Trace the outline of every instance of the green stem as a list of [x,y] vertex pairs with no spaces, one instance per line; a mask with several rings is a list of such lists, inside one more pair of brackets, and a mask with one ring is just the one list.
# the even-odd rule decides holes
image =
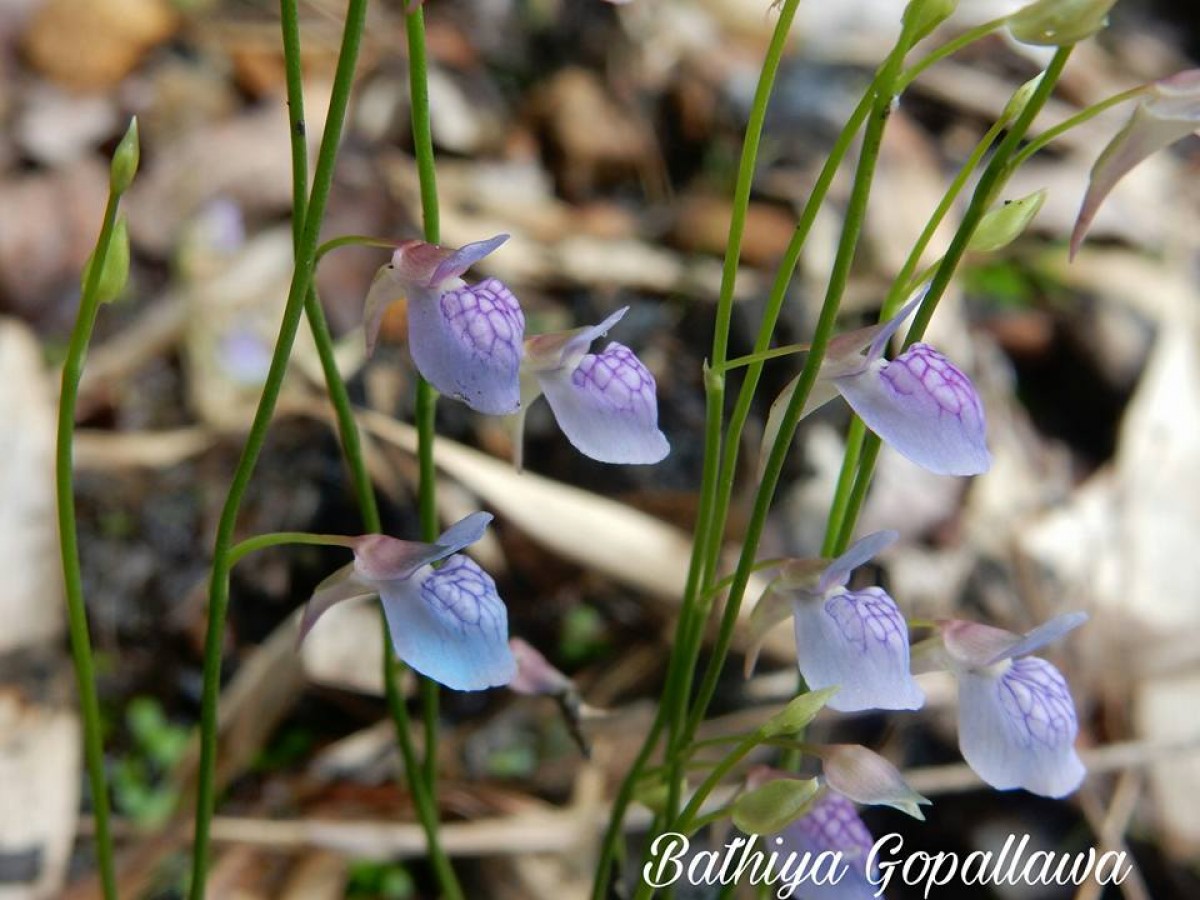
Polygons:
[[896,84],[896,92],[901,93],[923,72],[938,62],[958,52],[967,46],[989,35],[1005,25],[1009,17],[1004,16],[981,24],[964,32],[955,38],[940,46],[900,75]]
[[[331,403],[334,409],[339,436],[366,531],[380,534],[382,525],[374,488],[366,463],[357,422],[346,386],[337,367],[331,334],[315,289],[310,286],[305,298],[305,312],[318,353]],[[398,685],[399,669],[382,609],[383,679],[386,699],[415,807],[425,835],[431,863],[444,895],[449,899],[462,896],[453,868],[440,842],[436,797],[426,788],[413,743],[407,705]],[[298,240],[307,211],[307,199],[303,186],[306,180],[307,168],[303,126],[303,96],[296,0],[282,0],[284,43],[291,128],[294,185],[301,185],[293,192],[297,203],[294,210],[293,228]],[[376,238],[359,236],[346,236],[327,241],[317,248],[313,265],[327,252],[348,245],[393,246]]]
[[295,265],[276,346],[261,396],[218,523],[210,587],[208,626],[205,647],[199,766],[192,875],[190,897],[200,900],[205,896],[210,845],[210,826],[216,798],[215,773],[222,648],[229,597],[230,554],[240,506],[265,440],[282,385],[312,279],[316,247],[332,180],[365,21],[367,0],[350,0],[325,127],[300,241],[297,246]]
[[[432,138],[428,86],[427,59],[423,10],[419,7],[406,17],[411,105],[411,123],[420,190],[424,237],[428,243],[437,244],[440,240],[440,214],[437,190],[435,159]],[[416,390],[416,426],[418,433],[418,457],[419,473],[418,502],[422,536],[428,542],[434,540],[439,532],[436,505],[436,473],[434,463],[435,424],[437,393],[424,378],[418,376]],[[439,687],[433,680],[419,677],[425,739],[425,763],[423,774],[430,794],[436,795]]]
[[[959,170],[921,233],[896,277],[881,308],[879,319],[882,323],[895,315],[912,286],[914,272],[933,237],[972,175],[1006,126],[1006,122],[996,122],[983,136]],[[845,551],[847,544],[842,532],[866,435],[866,427],[858,417],[854,415],[847,433],[846,449],[827,523],[822,549],[822,556],[833,558]]]
[[[732,204],[730,231],[723,264],[711,353],[713,371],[706,376],[706,418],[704,464],[700,493],[702,510],[712,510],[720,489],[721,429],[724,413],[724,377],[722,373],[727,356],[736,278],[761,139],[771,95],[799,0],[784,0],[764,59],[746,128]],[[700,516],[693,539],[693,548],[680,616],[676,628],[686,652],[690,650],[693,633],[702,632],[707,616],[707,605],[699,597],[704,574],[713,566],[706,556],[714,545],[720,546],[720,534],[714,534],[718,520],[711,516]],[[668,757],[673,760],[686,719],[690,686],[690,652],[673,654],[661,703],[668,708]],[[667,817],[673,817],[678,807],[681,778],[672,777],[668,779]]]
[[345,536],[300,532],[276,532],[251,537],[236,544],[229,551],[230,568],[237,565],[243,558],[251,553],[274,546],[295,545],[335,546],[353,549],[353,539]]
[[1013,157],[1011,168],[1017,169],[1029,158],[1062,135],[1076,127],[1087,122],[1108,109],[1144,94],[1147,90],[1147,86],[1142,85],[1127,90],[1090,106],[1072,116],[1033,139]]
[[[341,248],[351,246],[360,246],[394,250],[397,242],[373,236],[363,235],[343,235],[327,240],[319,246],[316,253],[316,259],[318,263],[328,253]],[[292,0],[284,0],[284,2],[292,2]]]
[[104,761],[102,726],[84,594],[78,541],[74,494],[73,459],[74,422],[80,384],[86,355],[100,306],[98,291],[105,262],[112,241],[120,196],[110,193],[97,243],[64,363],[58,414],[55,471],[57,494],[57,514],[71,646],[84,731],[84,752],[92,799],[96,847],[104,898],[115,900],[117,892]]
[[703,719],[716,688],[720,673],[732,642],[735,627],[767,516],[802,409],[814,384],[835,326],[837,314],[858,244],[883,135],[894,96],[893,87],[907,48],[907,33],[902,33],[895,47],[881,68],[874,85],[873,99],[842,232],[812,344],[795,391],[784,414],[779,434],[771,450],[756,493],[750,520],[714,647],[708,663],[681,743],[686,744]]
[[[905,337],[904,347],[910,346],[921,339],[936,307],[967,250],[971,237],[1002,186],[1014,170],[1018,159],[1017,147],[1054,89],[1071,54],[1072,46],[1058,49],[1026,105],[1014,121],[998,147],[975,188],[971,201],[947,252],[938,266],[929,289]],[[865,438],[856,478],[839,531],[836,547],[844,548],[848,544],[867,494],[880,448],[879,438],[871,433]]]

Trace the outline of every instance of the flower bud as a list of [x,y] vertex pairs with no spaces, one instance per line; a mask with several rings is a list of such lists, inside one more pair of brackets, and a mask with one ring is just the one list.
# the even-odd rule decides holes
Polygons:
[[903,14],[903,23],[910,36],[911,44],[915,44],[931,33],[939,25],[954,13],[958,5],[958,0],[910,0]]
[[131,119],[127,130],[114,152],[110,167],[110,191],[115,195],[123,194],[129,187],[138,169],[140,158],[140,147],[138,123],[136,116]]
[[932,803],[928,799],[911,789],[894,766],[881,756],[862,746],[849,744],[830,746],[821,752],[825,777],[829,785],[843,795],[864,805],[884,805],[892,807],[920,820],[925,819],[918,805]]
[[1017,119],[1022,113],[1041,81],[1044,73],[1039,73],[1038,75],[1026,82],[1017,89],[1002,112],[999,119],[1001,123],[1008,124]]
[[[124,217],[116,220],[96,288],[98,303],[109,303],[118,298],[127,283],[130,265],[130,252],[128,230]],[[94,250],[84,265],[81,281],[82,290],[87,291],[95,254]]]
[[801,779],[785,776],[775,778],[740,795],[733,804],[732,817],[734,824],[746,834],[772,834],[780,831],[807,812],[815,799],[819,786],[817,779]]
[[837,691],[836,686],[802,694],[791,701],[778,713],[757,729],[760,736],[766,739],[799,732],[809,724]]
[[992,252],[1008,245],[1021,235],[1036,216],[1045,201],[1048,192],[1043,189],[1017,200],[1009,201],[987,212],[982,219],[970,240],[968,249],[977,252]]
[[1019,42],[1041,46],[1064,46],[1074,44],[1089,37],[1107,26],[1109,11],[1117,0],[1038,0],[1036,2],[1019,10],[1008,18],[1008,28],[1013,37]]

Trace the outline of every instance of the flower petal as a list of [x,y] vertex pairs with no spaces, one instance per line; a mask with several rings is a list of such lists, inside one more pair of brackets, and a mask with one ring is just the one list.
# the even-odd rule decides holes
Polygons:
[[458,278],[475,264],[493,252],[509,239],[509,234],[499,234],[491,238],[471,243],[453,251],[438,264],[429,281],[431,286],[438,286],[451,279]]
[[865,424],[905,457],[936,474],[971,475],[987,471],[991,462],[985,439],[985,420],[981,401],[970,380],[944,356],[926,344],[918,343],[890,362],[878,360],[862,373],[835,379],[835,385]]
[[1077,789],[1086,772],[1073,746],[1077,732],[1076,712],[1067,684],[1056,668],[1040,658],[1026,657],[1004,665],[1001,674],[964,672],[959,674],[959,746],[968,765],[986,782],[999,790],[1021,788],[1048,797],[1062,797]]
[[806,597],[797,600],[794,607],[796,638],[799,668],[810,688],[840,687],[827,706],[840,711],[855,711],[871,709],[918,709],[924,704],[924,695],[913,679],[909,669],[909,647],[906,623],[892,598],[880,588],[872,587],[856,592],[839,591],[824,601]]
[[854,569],[868,562],[898,539],[898,532],[891,530],[883,530],[863,537],[850,546],[843,554],[832,561],[822,574],[817,586],[817,592],[823,595],[832,588],[845,586],[848,582],[851,574]]
[[1055,641],[1084,623],[1088,618],[1087,613],[1077,611],[1059,615],[1028,632],[1016,643],[988,661],[991,665],[1005,659],[1013,659],[1027,655]]
[[455,554],[440,569],[422,568],[411,579],[389,583],[381,588],[381,596],[392,642],[400,659],[420,673],[452,689],[470,691],[507,684],[515,676],[516,664],[507,642],[507,613],[490,576],[468,557]]
[[482,511],[477,511],[466,516],[450,526],[438,536],[436,542],[440,547],[448,548],[450,552],[456,552],[480,540],[483,536],[487,527],[494,518],[492,514]]
[[603,336],[624,317],[630,307],[626,306],[617,310],[599,324],[565,331],[535,335],[527,340],[525,364],[530,371],[545,371],[558,368],[575,369],[594,341]]
[[489,414],[513,413],[519,407],[519,370],[524,328],[524,317],[514,295],[497,279],[487,279],[473,286],[462,285],[438,295],[426,290],[410,293],[408,311],[410,350],[419,372],[439,391],[462,401],[475,410]]
[[364,303],[363,320],[367,357],[372,356],[376,346],[383,317],[389,305],[405,297],[405,286],[392,265],[384,265],[376,272]]
[[495,250],[508,239],[508,234],[500,234],[486,240],[469,244],[459,249],[449,248],[419,240],[407,240],[399,243],[393,255],[391,263],[401,281],[410,287],[437,290],[444,286],[445,282],[459,278],[474,264]]
[[1074,257],[1103,201],[1125,175],[1152,154],[1200,129],[1200,70],[1188,70],[1157,83],[1151,89],[1153,94],[1137,106],[1127,124],[1107,145],[1092,168],[1087,190],[1071,236],[1070,257]]
[[318,619],[333,606],[339,603],[370,596],[377,592],[377,588],[357,577],[354,563],[350,563],[337,570],[318,585],[303,612],[298,632],[297,643],[303,641]]
[[[778,845],[781,858],[794,851],[800,859],[807,852],[815,860],[820,853],[836,853],[839,866],[834,880],[823,877],[818,885],[815,879],[804,881],[804,897],[816,900],[865,900],[878,898],[878,866],[868,874],[867,863],[874,839],[858,814],[852,802],[834,791],[827,790],[821,793],[808,812],[779,833],[780,845],[773,840],[767,840],[767,850],[774,851]],[[811,870],[825,872],[826,867]]]
[[628,347],[612,341],[601,354],[586,354],[572,373],[562,369],[538,374],[542,389],[561,428],[573,445],[582,453],[601,462],[636,464],[656,463],[665,457],[670,449],[666,438],[657,425],[656,385],[653,376]]

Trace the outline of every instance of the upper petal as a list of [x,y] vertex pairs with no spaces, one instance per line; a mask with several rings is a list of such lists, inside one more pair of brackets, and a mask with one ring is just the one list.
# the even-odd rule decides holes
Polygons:
[[629,348],[613,341],[601,354],[586,354],[573,371],[560,370],[538,373],[542,389],[561,428],[573,445],[584,454],[601,462],[638,464],[657,463],[669,453],[668,441],[657,425],[656,385],[653,376]]
[[1043,796],[1061,797],[1077,789],[1086,772],[1073,746],[1077,732],[1076,712],[1067,684],[1056,668],[1040,658],[1027,657],[999,665],[991,672],[966,672],[959,674],[959,742],[965,760],[984,781],[998,789],[1022,788]]
[[541,334],[529,338],[526,344],[525,364],[530,371],[541,372],[564,367],[567,371],[575,369],[594,341],[603,336],[624,317],[630,307],[626,306],[615,311],[599,324],[565,331]]
[[899,536],[895,530],[883,530],[863,537],[850,546],[843,554],[832,561],[822,574],[817,586],[817,591],[822,594],[837,586],[844,586],[848,581],[853,570],[869,561],[893,543]]
[[381,596],[391,638],[398,657],[418,672],[450,688],[466,691],[479,690],[506,684],[515,676],[516,664],[507,642],[507,615],[492,578],[467,556],[454,555],[440,568],[425,567],[409,579],[383,586]]
[[918,343],[890,362],[879,360],[860,373],[835,379],[835,385],[864,423],[895,449],[910,460],[937,474],[970,475],[982,473],[990,467],[990,455],[986,447],[984,414],[981,401],[970,380],[944,356],[926,344]]
[[440,392],[461,400],[477,411],[490,414],[508,414],[519,407],[519,370],[524,330],[524,317],[514,295],[497,279],[487,279],[473,286],[462,284],[438,295],[424,290],[409,296],[408,311],[410,350],[419,372]]
[[508,239],[508,234],[500,234],[486,240],[472,243],[457,249],[429,243],[421,240],[407,240],[398,244],[391,263],[401,281],[414,288],[438,289],[447,282],[458,278],[477,262],[495,250]]
[[910,653],[906,623],[891,597],[877,586],[855,592],[839,591],[823,601],[809,597],[798,599],[794,606],[796,638],[799,668],[810,688],[840,687],[838,691],[828,702],[828,706],[839,711],[855,711],[871,709],[918,709],[924,704],[924,695],[911,676],[909,662]]

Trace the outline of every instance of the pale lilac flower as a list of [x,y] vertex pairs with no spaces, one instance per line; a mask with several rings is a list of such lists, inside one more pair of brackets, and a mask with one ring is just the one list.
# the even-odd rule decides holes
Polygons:
[[[475,562],[457,552],[480,539],[492,515],[480,512],[464,518],[441,534],[435,543],[408,542],[379,534],[347,539],[347,545],[354,551],[355,561],[336,572],[317,587],[304,613],[300,629],[301,640],[325,611],[338,602],[377,594],[382,602],[396,655],[416,671],[455,690],[472,691],[508,684],[517,668],[507,642],[507,614],[493,580]],[[437,569],[432,564],[444,560]]]
[[[805,416],[840,393],[862,421],[886,443],[913,462],[939,475],[975,475],[988,470],[991,461],[985,438],[985,417],[981,401],[970,379],[939,352],[926,343],[915,343],[893,360],[883,358],[887,344],[922,297],[917,296],[888,322],[836,336],[830,343],[817,380],[802,412]],[[796,377],[772,404],[763,442],[764,451],[771,445],[800,378]]]
[[767,845],[772,851],[778,846],[781,858],[794,851],[800,859],[808,852],[814,860],[823,852],[840,853],[841,876],[836,883],[816,883],[816,879],[805,880],[799,895],[812,900],[877,900],[878,880],[877,864],[868,874],[867,862],[875,840],[858,814],[853,802],[834,790],[823,790],[806,814],[790,824],[776,835],[783,841],[777,846],[773,840]]
[[924,704],[924,695],[911,676],[907,625],[894,600],[882,588],[870,587],[856,591],[846,590],[852,570],[870,560],[898,537],[895,531],[882,531],[863,537],[816,576],[807,560],[785,566],[770,590],[789,593],[793,600],[793,612],[799,668],[810,689],[839,688],[827,705],[842,712],[875,709],[918,709]]
[[1087,773],[1074,748],[1078,727],[1074,704],[1065,679],[1052,664],[1028,655],[1082,624],[1088,618],[1083,612],[1061,615],[1022,636],[1001,629],[965,621],[951,621],[942,625],[941,636],[950,667],[959,683],[959,742],[965,760],[983,780],[996,789],[1022,788],[1044,796],[1061,797],[1074,791]]
[[1152,154],[1200,129],[1200,68],[1178,73],[1148,86],[1146,95],[1136,107],[1129,121],[1104,149],[1092,168],[1088,188],[1071,236],[1070,255],[1074,258],[1101,204],[1122,177]]
[[598,325],[528,338],[521,367],[521,408],[516,438],[518,468],[520,464],[524,415],[530,403],[544,394],[558,423],[572,445],[586,456],[607,463],[644,464],[660,462],[669,452],[669,443],[657,424],[658,415],[655,378],[627,346],[612,341],[598,355],[587,352],[592,342],[605,334],[628,311],[625,306]]
[[519,374],[525,323],[518,301],[503,283],[492,277],[469,286],[461,277],[466,270],[500,246],[509,236],[501,235],[454,250],[417,240],[400,242],[390,263],[379,269],[365,302],[364,323],[368,355],[373,351],[386,306],[403,295],[407,298],[408,337],[411,355],[420,374],[440,392],[457,399],[479,412],[498,415],[516,412],[520,401]]

